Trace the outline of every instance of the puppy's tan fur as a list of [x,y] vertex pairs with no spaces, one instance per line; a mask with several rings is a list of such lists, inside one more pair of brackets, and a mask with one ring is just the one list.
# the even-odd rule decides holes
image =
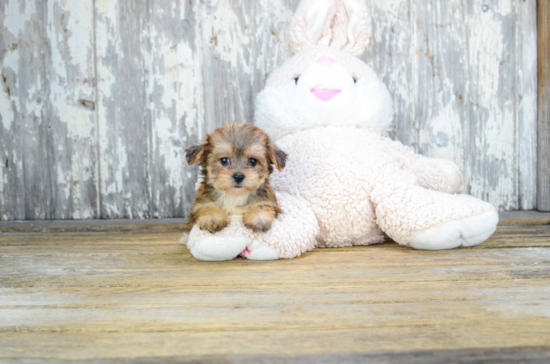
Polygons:
[[[279,171],[284,168],[286,160],[286,154],[278,148],[261,129],[241,122],[235,122],[231,124],[226,124],[212,133],[198,146],[189,148],[186,152],[187,160],[190,165],[199,162],[202,166],[202,181],[189,217],[189,224],[198,224],[200,229],[214,233],[228,226],[228,215],[242,215],[245,226],[255,231],[266,231],[270,229],[275,218],[281,212],[274,193],[269,183],[269,176],[273,170],[273,164]],[[233,177],[237,174],[242,174],[244,178],[239,184]]]

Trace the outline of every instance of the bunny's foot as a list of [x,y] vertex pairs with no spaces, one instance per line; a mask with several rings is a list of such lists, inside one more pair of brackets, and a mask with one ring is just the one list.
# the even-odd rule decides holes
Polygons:
[[478,215],[472,216],[444,223],[419,234],[410,244],[410,247],[423,250],[430,250],[451,249],[461,247],[468,247],[477,245],[485,241],[495,232],[499,218],[497,211],[489,211]]
[[418,186],[403,186],[379,200],[376,209],[377,221],[381,229],[397,243],[417,249],[434,250],[448,249],[473,246],[481,243],[489,238],[496,229],[499,218],[496,209],[488,203],[467,195],[454,195],[426,189]]
[[254,234],[243,226],[242,219],[240,216],[231,216],[229,225],[221,231],[215,234],[212,234],[205,230],[201,230],[196,224],[192,229],[189,234],[184,234],[179,243],[186,244],[192,255],[199,260],[212,261],[221,261],[235,259],[247,246],[252,244]]
[[276,260],[280,258],[278,253],[273,249],[260,241],[256,240],[252,240],[252,242],[242,251],[240,255],[244,258],[252,260]]
[[245,227],[241,216],[230,216],[230,224],[221,231],[214,234],[201,230],[195,225],[188,236],[184,235],[179,242],[186,244],[193,256],[201,260],[215,261],[230,260],[240,255],[245,258],[253,260],[270,260],[284,258],[288,259],[298,256],[302,253],[313,249],[319,230],[317,218],[305,200],[281,192],[277,197],[280,207],[284,212],[276,218],[271,229],[266,232],[256,233]]
[[200,242],[190,249],[191,254],[197,259],[207,261],[221,261],[230,260],[238,256],[243,246],[244,246],[251,241],[249,239],[240,237],[226,238],[217,237],[213,236],[202,240]]

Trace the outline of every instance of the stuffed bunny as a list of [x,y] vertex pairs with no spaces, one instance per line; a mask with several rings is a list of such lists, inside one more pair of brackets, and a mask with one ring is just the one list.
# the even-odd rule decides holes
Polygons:
[[263,260],[295,257],[316,247],[337,247],[376,244],[384,241],[387,234],[395,243],[412,248],[434,250],[473,246],[487,240],[495,231],[498,221],[498,213],[492,205],[467,195],[455,194],[463,181],[458,167],[450,161],[424,157],[386,136],[393,117],[392,103],[388,90],[371,68],[358,58],[364,51],[370,36],[371,22],[364,0],[301,0],[291,24],[290,39],[295,54],[270,76],[264,89],[256,98],[255,125],[267,132],[288,157],[285,169],[272,175],[271,182],[283,213],[276,219],[271,229],[264,233],[255,233],[244,227],[240,217],[231,217],[229,226],[214,235],[195,226],[187,237],[182,238],[195,258],[203,260],[228,260],[240,255],[248,259]]

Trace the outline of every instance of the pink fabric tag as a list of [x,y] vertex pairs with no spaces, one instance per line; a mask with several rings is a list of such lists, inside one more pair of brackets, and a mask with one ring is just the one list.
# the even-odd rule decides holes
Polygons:
[[311,91],[317,98],[323,101],[328,101],[339,93],[340,93],[340,90],[322,89],[315,88],[311,90]]

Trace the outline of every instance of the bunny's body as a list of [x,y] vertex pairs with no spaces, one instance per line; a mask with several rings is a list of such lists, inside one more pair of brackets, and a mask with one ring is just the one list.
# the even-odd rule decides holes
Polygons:
[[264,90],[257,96],[255,124],[268,133],[289,156],[285,170],[272,175],[271,182],[283,213],[275,221],[270,232],[255,234],[244,228],[240,218],[234,217],[226,229],[214,235],[196,228],[191,231],[187,244],[195,258],[206,260],[228,260],[240,254],[249,259],[293,258],[315,247],[333,247],[374,244],[384,241],[386,234],[399,244],[421,249],[445,249],[480,244],[493,233],[498,222],[498,214],[490,204],[466,195],[456,195],[461,183],[461,175],[456,165],[449,161],[427,158],[414,153],[408,148],[386,137],[393,115],[391,99],[387,89],[370,67],[356,57],[362,53],[368,39],[370,24],[365,5],[359,0],[303,0],[294,17],[291,32],[292,45],[297,54],[271,75]]

